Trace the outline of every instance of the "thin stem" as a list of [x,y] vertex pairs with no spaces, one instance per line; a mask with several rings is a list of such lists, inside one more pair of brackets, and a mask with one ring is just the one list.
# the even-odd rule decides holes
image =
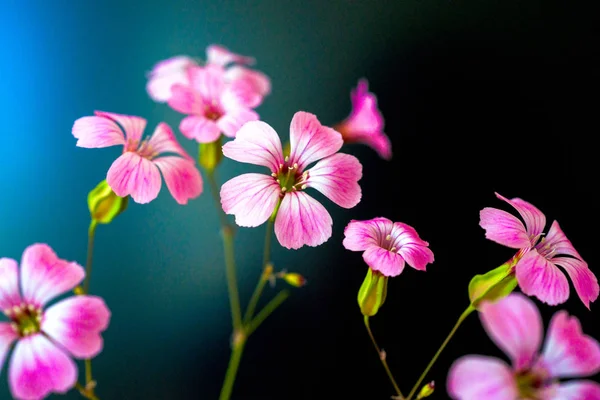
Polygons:
[[79,391],[82,396],[90,400],[100,400],[94,393],[90,393],[85,387],[78,382],[76,382],[74,387]]
[[92,368],[91,361],[90,359],[86,359],[84,360],[85,368],[85,373],[86,381],[86,385],[90,383],[92,380]]
[[404,399],[404,397],[390,370],[385,357],[379,347],[375,339],[370,327],[369,320],[369,316],[364,316],[364,323],[371,340],[376,350],[384,368],[396,392],[400,399]]
[[268,265],[270,258],[271,240],[273,228],[273,222],[270,218],[267,223],[264,246],[263,257],[263,271],[261,275],[249,302],[248,306],[244,315],[244,324],[248,324],[254,315],[255,310],[271,272],[267,271]]
[[239,367],[246,341],[244,337],[238,343],[234,345],[230,358],[224,382],[220,393],[219,400],[229,400],[232,392],[233,387]]
[[254,318],[248,325],[246,332],[247,337],[248,336],[255,331],[268,316],[288,298],[290,294],[289,290],[284,289],[277,294]]
[[444,349],[456,332],[462,323],[475,309],[470,304],[469,307],[463,312],[450,332],[423,372],[409,394],[406,400],[410,400],[416,392],[430,370]]
[[97,224],[96,220],[92,219],[89,226],[88,231],[88,240],[87,255],[84,286],[83,287],[84,294],[88,294],[90,285],[93,260],[94,241]]
[[220,192],[215,175],[215,171],[207,171],[206,173],[210,188],[211,194],[215,203],[219,217],[220,221],[222,227],[229,226],[229,224],[226,215],[221,206],[220,197]]

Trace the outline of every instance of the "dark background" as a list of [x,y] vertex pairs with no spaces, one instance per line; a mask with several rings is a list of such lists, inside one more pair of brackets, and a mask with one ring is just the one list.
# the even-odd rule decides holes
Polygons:
[[[61,257],[84,262],[88,217],[85,195],[105,174],[120,149],[90,150],[77,148],[70,132],[73,121],[98,109],[147,117],[149,132],[162,119],[176,128],[182,116],[146,97],[144,75],[156,61],[180,54],[203,57],[206,46],[214,42],[257,58],[257,67],[272,77],[273,93],[257,111],[285,138],[294,111],[314,112],[324,124],[333,125],[349,113],[349,91],[360,77],[368,78],[385,118],[394,153],[392,162],[381,161],[368,147],[348,146],[343,149],[358,156],[364,166],[362,203],[348,211],[323,200],[334,219],[333,237],[324,245],[292,252],[277,247],[272,254],[277,267],[300,272],[309,279],[249,340],[232,399],[387,399],[393,392],[363,327],[355,296],[367,269],[360,255],[342,248],[343,229],[349,220],[383,216],[413,225],[434,251],[436,260],[424,274],[408,268],[390,283],[387,303],[370,322],[405,395],[468,303],[466,288],[471,277],[498,266],[512,256],[513,251],[486,240],[478,222],[478,210],[487,206],[508,209],[493,193],[526,199],[544,211],[550,224],[555,218],[595,273],[600,273],[597,245],[597,149],[600,60],[597,7],[590,2],[518,1],[269,1],[257,2],[161,1],[41,2],[5,0],[0,7],[0,106],[3,148],[0,160],[0,256],[19,259],[24,248],[35,241],[48,242]],[[113,314],[102,354],[93,362],[99,397],[106,399],[217,399],[227,362],[230,321],[217,220],[208,191],[185,207],[178,206],[164,189],[157,200],[145,206],[134,205],[112,225],[98,228],[92,291],[105,298]],[[474,352],[504,357],[483,332],[476,315],[470,316],[428,376],[437,382],[436,398],[445,398],[445,376],[454,358]],[[258,277],[264,229],[240,229],[236,241],[242,298],[245,305]],[[563,307],[579,318],[586,332],[600,339],[597,304],[588,312],[573,292]],[[220,171],[222,181],[248,170],[246,166],[225,159]],[[0,398],[8,397],[6,367],[0,377]],[[546,324],[556,308],[541,305]],[[196,154],[196,145],[179,136],[189,153]]]

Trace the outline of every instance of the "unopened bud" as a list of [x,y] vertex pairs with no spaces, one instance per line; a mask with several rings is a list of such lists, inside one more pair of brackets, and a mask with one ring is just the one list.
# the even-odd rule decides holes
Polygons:
[[372,316],[376,314],[381,306],[384,304],[387,294],[387,284],[388,278],[379,272],[369,268],[366,276],[359,290],[357,299],[361,312],[364,316]]
[[88,195],[88,207],[93,221],[104,224],[108,224],[110,222],[127,208],[128,201],[128,197],[120,197],[116,195],[106,181],[107,180],[102,180]]
[[281,271],[277,276],[282,279],[292,286],[297,287],[301,287],[305,285],[306,283],[306,279],[301,275],[297,273],[289,273]]
[[220,136],[216,141],[208,143],[199,143],[199,155],[198,162],[201,167],[210,172],[214,171],[214,170],[222,160],[223,156],[221,142]]
[[423,386],[416,398],[416,400],[424,399],[424,398],[428,397],[432,394],[433,394],[435,387],[435,383],[436,382],[432,381],[431,382]]

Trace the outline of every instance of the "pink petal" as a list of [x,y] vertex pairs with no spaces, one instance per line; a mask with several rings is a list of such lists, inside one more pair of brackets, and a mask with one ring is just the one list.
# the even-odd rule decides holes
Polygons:
[[0,258],[0,311],[9,309],[16,305],[21,305],[21,298],[19,284],[19,277],[18,264],[15,260],[7,258]]
[[502,361],[491,357],[477,356],[473,355],[463,357],[454,362],[448,374],[447,387],[447,392],[451,398],[459,400],[514,400],[518,398],[518,393],[517,384],[510,368]]
[[252,57],[239,55],[230,51],[226,48],[222,46],[216,45],[211,45],[206,48],[207,58],[207,63],[216,65],[221,66],[225,66],[231,63],[236,63],[250,65],[255,63],[255,59]]
[[566,236],[560,227],[557,221],[553,221],[553,222],[545,238],[544,244],[549,247],[554,249],[554,254],[559,255],[568,255],[576,258],[580,260],[584,260],[580,255],[575,249],[570,241]]
[[269,78],[264,73],[240,66],[233,66],[226,69],[225,76],[226,80],[231,81],[244,81],[250,84],[250,85],[255,92],[262,97],[268,95],[271,91],[271,83]]
[[368,91],[368,81],[364,78],[359,81],[356,89],[351,92],[352,112],[348,119],[348,124],[350,124],[350,130],[357,133],[364,132],[379,132],[383,129],[384,123],[383,117],[377,106],[377,99],[375,95]]
[[126,152],[114,161],[107,174],[107,182],[114,192],[121,197],[131,196],[135,202],[142,204],[147,203],[155,199],[158,195],[161,185],[161,180],[159,170],[153,162],[133,152]]
[[103,340],[100,333],[107,329],[111,315],[105,303],[100,297],[83,295],[68,298],[52,306],[45,312],[41,327],[42,331],[54,341],[61,345],[77,358],[92,358],[99,354],[103,346]]
[[306,183],[308,187],[311,187],[319,191],[338,205],[345,208],[351,208],[357,205],[361,198],[361,189],[358,182],[362,176],[362,166],[358,160],[353,156],[346,154],[338,153],[319,161],[315,166],[308,170],[309,177]]
[[74,124],[72,130],[73,136],[78,139],[76,146],[86,148],[102,148],[117,145],[125,145],[125,138],[123,132],[119,126],[110,119],[96,116],[88,116],[77,119]]
[[377,152],[380,157],[386,160],[390,160],[392,157],[392,152],[390,139],[387,135],[383,133],[378,132],[365,135],[356,135],[356,143],[363,143],[369,146]]
[[279,200],[280,187],[273,177],[264,174],[248,173],[236,177],[223,184],[220,191],[221,203],[226,214],[234,214],[237,226],[252,227],[259,226],[267,220],[273,212]]
[[172,86],[176,84],[189,84],[187,73],[187,68],[197,65],[194,60],[186,56],[176,56],[160,62],[156,64],[148,75],[149,79],[146,86],[147,92],[152,99],[158,102],[165,102],[170,99]]
[[525,224],[529,237],[535,237],[542,233],[546,223],[546,219],[543,213],[537,208],[531,204],[519,198],[508,199],[495,192],[496,197],[508,203],[517,210],[525,222]]
[[244,124],[250,121],[255,121],[259,119],[258,114],[254,111],[243,108],[238,108],[240,109],[231,110],[226,113],[217,121],[217,125],[221,132],[225,135],[232,138],[236,137],[237,133]]
[[183,157],[193,162],[193,158],[188,154],[178,142],[170,126],[165,123],[161,122],[157,126],[153,134],[147,144],[152,154],[156,153],[160,154],[167,153],[174,153]]
[[343,246],[347,249],[353,251],[362,251],[372,246],[381,246],[384,242],[386,236],[391,233],[393,226],[393,222],[387,218],[380,217],[365,221],[353,220],[346,226],[344,233],[345,237],[343,241]]
[[75,385],[77,377],[77,367],[71,358],[62,350],[41,334],[36,334],[21,339],[17,344],[11,359],[9,373],[9,381],[12,394],[15,398],[26,400],[34,400],[41,399],[53,392],[64,394]]
[[583,380],[581,381],[574,381],[562,383],[543,393],[541,399],[546,400],[600,400],[600,383]]
[[290,164],[297,163],[300,171],[313,162],[326,157],[335,153],[340,149],[343,144],[343,140],[341,134],[333,129],[322,125],[315,115],[305,112],[299,111],[294,114],[290,127],[290,141],[291,147]]
[[39,307],[44,305],[53,298],[73,289],[82,281],[85,275],[84,269],[77,263],[59,259],[54,251],[47,244],[33,244],[26,248],[22,256],[21,263],[21,277],[20,281],[24,299],[29,303]]
[[3,366],[7,355],[14,341],[18,339],[17,332],[13,328],[10,323],[4,322],[0,322],[0,374],[2,371]]
[[331,217],[325,208],[317,201],[303,192],[290,192],[285,195],[281,203],[275,222],[275,233],[278,240],[282,246],[291,249],[297,249],[305,245],[313,247],[321,244],[328,240],[332,232],[332,221]]
[[195,92],[189,86],[185,86],[181,84],[175,84],[171,89],[172,93],[168,100],[168,105],[176,111],[185,114],[201,114],[204,109],[202,101],[199,95]]
[[260,121],[252,121],[243,125],[241,129],[237,132],[235,140],[226,143],[223,147],[223,155],[236,161],[264,166],[268,168],[273,172],[278,172],[280,163],[281,165],[284,161],[281,142],[276,132],[267,123]]
[[130,143],[138,143],[141,139],[143,133],[146,126],[146,120],[140,117],[104,112],[100,111],[96,111],[95,114],[96,116],[108,118],[112,120],[120,125],[125,133],[126,140]]
[[542,256],[535,250],[531,250],[523,256],[516,266],[516,274],[517,280],[522,291],[529,296],[535,296],[543,302],[552,305],[564,303],[569,298],[569,285],[565,275],[552,263]]
[[184,118],[180,123],[179,128],[182,134],[189,139],[193,139],[200,143],[210,143],[215,141],[219,138],[221,134],[220,130],[215,121],[208,119],[203,116],[196,115],[192,115]]
[[485,329],[490,337],[511,359],[515,370],[520,371],[530,368],[536,358],[542,342],[543,332],[543,325],[541,316],[533,301],[522,295],[514,293],[494,303],[488,302],[483,302],[480,311],[480,318]]
[[507,212],[499,209],[486,207],[480,211],[480,220],[479,224],[486,232],[486,238],[495,242],[511,248],[521,249],[531,247],[531,240],[528,235],[525,227],[519,219]]
[[204,67],[192,67],[188,69],[188,72],[192,88],[200,95],[204,103],[220,103],[220,98],[225,88],[225,84],[224,71],[221,67],[208,65]]
[[226,85],[226,87],[221,96],[221,105],[227,110],[233,110],[239,108],[255,108],[262,102],[263,96],[257,92],[250,82],[243,80],[235,80]]
[[551,377],[558,378],[581,377],[589,376],[600,372],[600,344],[593,338],[583,333],[579,322],[577,318],[569,315],[566,311],[562,310],[555,313],[549,325],[546,341],[542,355],[543,364],[546,370],[550,373]]
[[198,197],[202,193],[203,187],[203,182],[200,173],[196,167],[194,161],[174,156],[155,158],[154,163],[162,173],[170,193],[179,204],[187,204],[188,200]]
[[398,275],[403,271],[405,264],[405,260],[399,254],[377,246],[374,246],[367,248],[363,254],[363,259],[372,270],[381,272],[384,276],[393,277]]
[[394,223],[393,228],[390,234],[393,246],[397,248],[397,251],[412,268],[423,271],[426,271],[426,265],[434,262],[434,253],[428,248],[429,243],[421,239],[415,229],[408,225],[403,223]]
[[577,259],[564,257],[553,257],[552,262],[564,268],[571,279],[578,295],[586,307],[590,310],[590,302],[594,302],[598,297],[600,288],[596,277],[590,270],[585,262]]

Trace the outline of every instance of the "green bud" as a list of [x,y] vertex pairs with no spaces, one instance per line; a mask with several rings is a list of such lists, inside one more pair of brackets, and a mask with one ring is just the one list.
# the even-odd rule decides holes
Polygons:
[[200,166],[204,168],[207,171],[211,172],[218,166],[221,161],[223,157],[221,142],[221,137],[215,141],[208,143],[199,143],[199,156],[198,161]]
[[377,271],[374,271],[369,268],[366,276],[359,290],[357,299],[360,308],[363,315],[369,317],[375,315],[384,303],[387,295],[387,284],[388,278]]
[[471,306],[477,310],[482,301],[496,301],[506,296],[512,292],[518,284],[513,270],[514,264],[512,260],[484,274],[473,277],[469,284],[468,289]]
[[126,209],[128,204],[128,197],[120,197],[116,195],[105,180],[102,180],[88,195],[88,205],[92,220],[104,224],[108,224],[116,217]]
[[423,386],[416,398],[416,400],[420,400],[425,398],[428,397],[433,394],[435,387],[435,383],[436,382],[432,381],[431,382]]

